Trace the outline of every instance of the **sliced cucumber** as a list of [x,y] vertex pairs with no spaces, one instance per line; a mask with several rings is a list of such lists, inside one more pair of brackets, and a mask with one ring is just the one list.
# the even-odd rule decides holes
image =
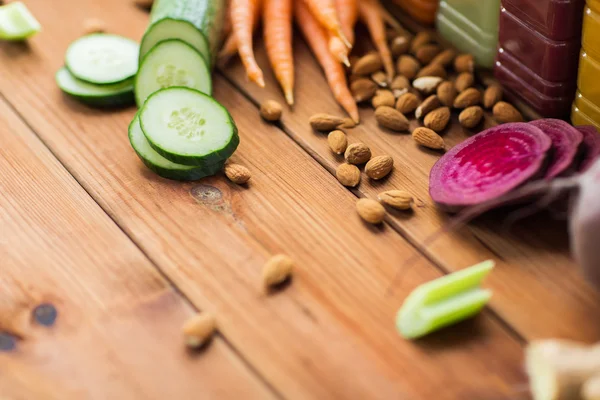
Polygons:
[[93,106],[112,107],[130,105],[134,103],[133,88],[133,78],[120,83],[109,85],[95,85],[75,78],[67,69],[63,67],[56,73],[55,78],[60,89],[64,92],[82,102]]
[[22,2],[14,2],[0,7],[0,39],[7,40],[23,40],[28,38],[39,32],[41,29],[41,25]]
[[143,38],[140,50],[140,60],[159,42],[168,39],[180,39],[197,49],[203,56],[209,65],[213,63],[217,53],[225,18],[226,0],[155,0],[151,15],[151,22]]
[[200,91],[211,96],[212,90],[212,84],[211,73],[204,59],[197,50],[188,44],[178,39],[162,41],[154,47],[143,59],[135,81],[135,92],[137,105],[141,107],[148,96],[160,89],[175,86],[189,87]]
[[131,78],[138,72],[138,56],[139,46],[135,41],[118,35],[97,33],[82,37],[72,43],[67,50],[66,57],[66,66],[76,78],[95,84],[112,84],[122,82]]
[[129,127],[129,140],[134,150],[141,160],[148,168],[164,178],[183,181],[197,180],[205,177],[214,175],[220,171],[224,165],[224,161],[215,164],[202,167],[192,166],[188,166],[174,163],[166,159],[156,152],[150,145],[145,137],[140,124],[137,114]]
[[182,87],[172,87],[157,91],[148,98],[140,111],[140,121],[142,129],[151,146],[160,154],[169,160],[180,164],[201,166],[214,164],[225,160],[231,156],[239,144],[239,139],[236,126],[226,109],[211,97],[196,90]]

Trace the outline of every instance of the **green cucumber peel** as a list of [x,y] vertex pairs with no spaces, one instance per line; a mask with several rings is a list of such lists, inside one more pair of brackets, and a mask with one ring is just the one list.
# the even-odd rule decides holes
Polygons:
[[41,29],[41,25],[22,2],[16,1],[0,7],[0,39],[13,41],[24,40],[38,33]]
[[489,260],[476,265],[426,283],[418,287],[408,296],[397,315],[397,328],[402,336],[407,339],[415,339],[474,316],[488,303],[492,295],[491,291],[480,287],[482,281],[494,267],[495,263]]

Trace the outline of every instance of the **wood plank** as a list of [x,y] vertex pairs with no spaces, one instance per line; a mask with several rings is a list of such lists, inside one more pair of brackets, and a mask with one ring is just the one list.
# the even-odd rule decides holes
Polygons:
[[[216,79],[216,95],[231,111],[241,131],[242,144],[235,158],[251,168],[254,174],[248,189],[232,185],[220,177],[184,184],[162,180],[143,168],[128,145],[125,130],[135,110],[110,113],[91,110],[62,97],[49,74],[60,66],[64,49],[77,33],[77,27],[66,23],[59,27],[51,23],[68,14],[70,22],[89,14],[110,21],[112,30],[140,38],[146,16],[116,0],[97,2],[82,0],[77,9],[71,10],[66,0],[49,3],[31,0],[28,4],[48,29],[33,41],[29,50],[6,45],[0,60],[0,89],[92,196],[195,304],[219,314],[221,331],[249,362],[287,398],[432,398],[492,398],[512,395],[514,385],[523,382],[520,346],[489,314],[416,343],[400,340],[393,325],[394,314],[410,289],[441,274],[422,258],[406,274],[403,283],[393,296],[386,296],[388,286],[399,264],[414,250],[390,228],[373,229],[364,225],[354,213],[355,197],[338,184],[334,178],[277,129],[260,121],[254,106],[221,79]],[[283,293],[267,298],[258,291],[261,267],[267,257],[274,252],[286,252],[299,263],[293,284]]]
[[[4,349],[8,349],[7,338],[17,338],[13,351],[0,352],[0,398],[5,399],[134,399],[190,398],[190,393],[201,392],[208,398],[240,398],[246,395],[256,398],[272,398],[271,392],[220,337],[199,358],[186,353],[180,329],[182,324],[195,311],[169,284],[136,246],[101,209],[4,102],[0,99],[0,135],[3,139],[0,154],[0,255],[2,270],[0,277],[0,334],[4,335]],[[43,325],[33,315],[38,306],[51,304],[57,312],[56,320],[42,319]]]
[[[584,282],[577,267],[569,256],[565,223],[553,221],[551,215],[542,214],[518,223],[510,230],[502,227],[507,215],[496,213],[482,219],[469,227],[447,235],[428,248],[422,248],[421,244],[447,222],[447,216],[437,211],[428,194],[428,173],[440,154],[417,148],[409,135],[385,132],[376,125],[371,108],[361,108],[361,126],[347,131],[350,142],[363,142],[370,146],[375,154],[389,154],[394,157],[395,171],[387,180],[376,182],[363,181],[356,192],[360,195],[373,198],[381,191],[396,188],[408,190],[425,204],[412,214],[396,214],[391,217],[391,225],[446,271],[453,271],[487,258],[494,258],[498,263],[498,267],[490,278],[490,284],[496,295],[492,302],[493,309],[527,339],[554,336],[591,341],[600,340],[600,326],[594,322],[600,315],[600,296]],[[325,135],[312,132],[307,121],[315,112],[327,112],[340,115],[342,111],[330,95],[322,73],[304,44],[298,38],[295,42],[295,62],[297,70],[296,103],[292,112],[286,112],[283,119],[284,130],[332,174],[343,158],[332,154],[328,147]],[[263,90],[246,81],[241,64],[237,61],[223,71],[227,77],[257,103],[270,99],[283,100],[272,74],[266,72],[267,88]],[[444,136],[448,145],[453,146],[472,134],[459,126],[456,114],[452,126]],[[260,43],[257,47],[257,60],[265,71],[269,70],[264,48]],[[487,118],[486,127],[494,122]],[[419,124],[413,119],[411,128]],[[558,314],[562,323],[556,323]]]

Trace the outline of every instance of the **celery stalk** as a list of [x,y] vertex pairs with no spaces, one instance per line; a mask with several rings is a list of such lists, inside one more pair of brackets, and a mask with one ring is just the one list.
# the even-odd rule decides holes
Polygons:
[[0,39],[7,40],[23,40],[28,38],[40,31],[41,27],[39,23],[22,2],[17,1],[8,4],[4,6],[0,6]]
[[490,260],[426,283],[418,287],[408,296],[397,315],[397,327],[403,338],[412,339],[418,338],[444,327],[451,325],[475,315],[485,306],[491,297],[491,290],[480,289],[481,282],[494,267],[494,262]]

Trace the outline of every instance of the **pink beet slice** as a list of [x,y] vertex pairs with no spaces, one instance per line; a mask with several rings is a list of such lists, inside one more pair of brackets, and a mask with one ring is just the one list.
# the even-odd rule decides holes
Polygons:
[[568,174],[571,170],[579,151],[580,146],[583,140],[583,134],[567,123],[561,120],[553,119],[542,119],[530,122],[530,124],[540,128],[545,134],[549,136],[552,141],[552,157],[544,178],[549,180],[558,176]]
[[600,135],[594,126],[578,126],[574,128],[583,134],[583,141],[582,145],[584,154],[581,162],[578,169],[579,172],[584,172],[588,170],[592,165],[596,159],[600,157]]
[[430,194],[434,202],[440,206],[453,211],[463,207],[476,205],[502,196],[536,176],[542,169],[548,152],[552,145],[551,139],[538,128],[528,123],[509,123],[488,129],[470,138],[448,151],[433,167],[430,174]]

